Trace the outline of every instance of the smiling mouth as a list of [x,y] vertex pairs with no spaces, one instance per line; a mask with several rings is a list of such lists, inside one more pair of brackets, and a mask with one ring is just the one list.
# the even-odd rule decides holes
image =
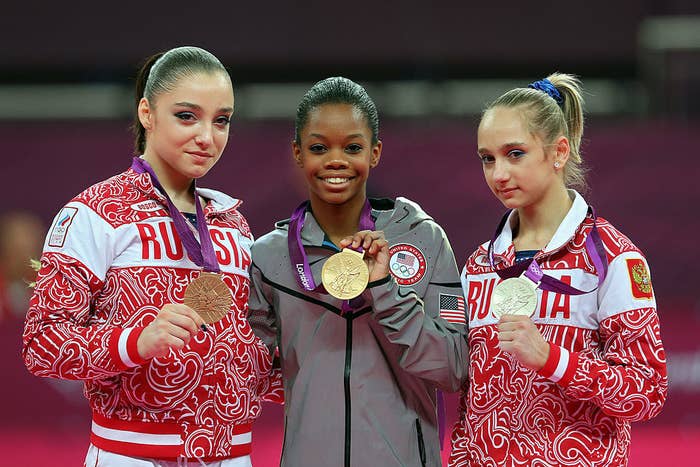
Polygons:
[[323,181],[332,185],[336,185],[343,184],[348,182],[352,179],[348,177],[328,177],[326,178],[321,178]]

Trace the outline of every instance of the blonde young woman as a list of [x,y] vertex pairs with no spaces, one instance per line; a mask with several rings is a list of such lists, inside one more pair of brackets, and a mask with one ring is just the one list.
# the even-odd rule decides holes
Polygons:
[[576,189],[585,187],[579,150],[584,126],[580,82],[571,75],[555,73],[546,79],[506,92],[485,109],[478,130],[478,154],[487,185],[508,210],[492,238],[470,255],[461,277],[468,305],[470,362],[470,382],[461,399],[461,416],[452,433],[451,466],[497,466],[538,465],[555,466],[626,466],[630,441],[630,422],[650,419],[660,412],[667,394],[666,364],[648,265],[642,251],[591,207]]

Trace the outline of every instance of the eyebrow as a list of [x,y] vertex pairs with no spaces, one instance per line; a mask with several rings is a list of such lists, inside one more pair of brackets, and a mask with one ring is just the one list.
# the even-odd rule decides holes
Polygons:
[[[360,133],[355,133],[357,134],[351,134],[346,136],[346,139],[359,138],[366,139],[364,135]],[[321,139],[326,138],[326,136],[321,134],[316,133],[312,133],[308,135],[311,137],[323,138]]]
[[[203,108],[202,107],[196,104],[188,102],[184,101],[186,102],[176,102],[175,105],[190,108],[196,110],[200,110]],[[233,108],[231,107],[223,107],[218,110],[220,112],[228,113],[233,112]]]
[[[500,151],[514,147],[524,146],[526,144],[523,142],[519,142],[515,141],[517,142],[510,142],[502,145],[497,149]],[[478,149],[477,153],[482,154],[489,151],[485,148],[478,148]]]

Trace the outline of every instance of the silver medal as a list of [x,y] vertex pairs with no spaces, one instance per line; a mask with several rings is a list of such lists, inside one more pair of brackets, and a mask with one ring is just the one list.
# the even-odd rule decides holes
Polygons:
[[499,318],[505,314],[531,316],[535,311],[537,304],[536,284],[526,278],[520,277],[514,277],[504,280],[495,286],[492,298],[492,309],[495,316]]

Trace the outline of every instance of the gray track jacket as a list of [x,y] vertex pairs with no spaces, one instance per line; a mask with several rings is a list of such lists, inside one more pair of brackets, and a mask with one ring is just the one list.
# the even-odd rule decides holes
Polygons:
[[[393,199],[370,200],[377,230],[383,230],[390,246],[392,274],[389,278],[371,283],[362,295],[366,304],[353,312],[341,313],[341,301],[325,293],[307,292],[299,286],[290,262],[287,241],[288,220],[277,223],[276,229],[257,240],[252,248],[250,320],[253,329],[271,349],[279,348],[285,391],[285,436],[281,465],[288,467],[383,466],[441,466],[436,413],[436,388],[455,392],[466,381],[468,368],[464,304],[459,277],[452,250],[444,232],[417,204],[402,198]],[[327,258],[338,251],[330,242],[323,243],[325,235],[311,213],[307,211],[301,237],[316,284],[320,284],[322,266]],[[443,313],[461,324],[450,323],[439,317]]]

